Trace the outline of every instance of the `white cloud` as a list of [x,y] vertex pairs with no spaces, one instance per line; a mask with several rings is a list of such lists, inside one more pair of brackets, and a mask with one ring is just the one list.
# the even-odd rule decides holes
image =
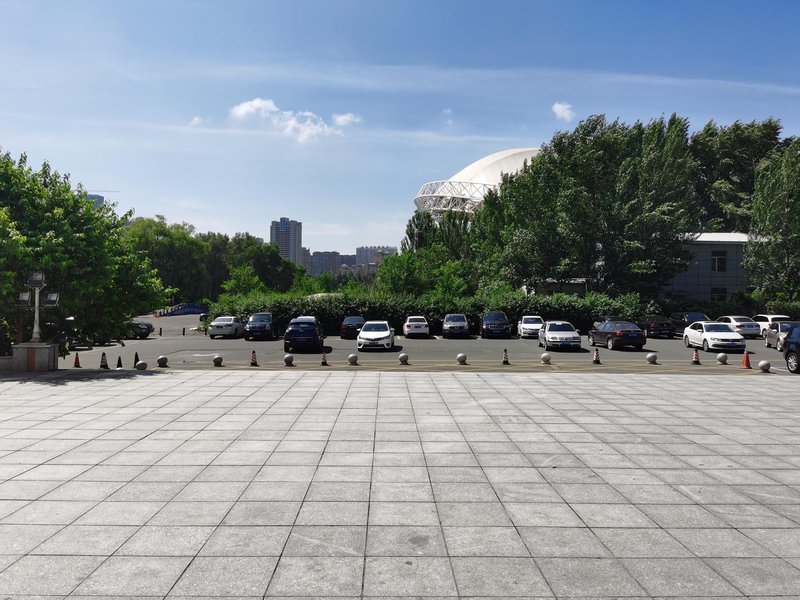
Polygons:
[[301,143],[313,141],[321,137],[336,136],[342,135],[342,128],[351,124],[360,122],[361,118],[352,113],[334,114],[332,118],[332,124],[327,123],[324,118],[310,111],[289,111],[279,109],[275,102],[270,99],[255,98],[236,105],[230,109],[230,116],[237,120],[243,120],[254,116],[268,124],[272,129]]
[[557,102],[552,105],[552,110],[556,117],[557,118],[564,121],[569,122],[573,120],[575,116],[574,112],[572,110],[572,105],[565,103],[561,102]]
[[332,116],[333,124],[338,127],[345,127],[350,125],[359,123],[362,121],[361,117],[352,113],[345,113],[343,114],[333,114]]
[[204,119],[198,116],[194,116],[191,120],[189,124],[191,126],[198,126],[203,124],[204,123]]

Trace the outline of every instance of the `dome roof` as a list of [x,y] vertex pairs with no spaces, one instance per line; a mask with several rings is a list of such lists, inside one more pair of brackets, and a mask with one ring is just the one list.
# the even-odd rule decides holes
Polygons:
[[520,170],[526,160],[530,163],[531,158],[539,153],[539,148],[517,148],[497,152],[479,159],[466,167],[451,177],[450,181],[457,181],[495,185],[500,184],[502,174],[514,173]]
[[481,204],[486,193],[498,187],[504,174],[516,173],[522,168],[525,161],[529,161],[539,152],[539,148],[517,148],[497,152],[477,160],[460,171],[447,180],[429,182],[422,186],[415,199],[417,210],[430,212],[437,217],[447,211],[472,212]]

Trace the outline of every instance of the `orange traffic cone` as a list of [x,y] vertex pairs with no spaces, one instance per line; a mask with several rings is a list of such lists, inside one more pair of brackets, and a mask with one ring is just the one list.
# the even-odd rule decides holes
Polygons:
[[595,349],[592,361],[593,364],[601,364],[600,356],[599,354],[599,350]]
[[259,366],[257,362],[256,356],[256,352],[253,350],[251,354],[250,366],[253,367],[257,367]]
[[695,365],[699,365],[701,364],[699,356],[698,350],[695,348],[692,355],[692,359],[691,364]]
[[504,349],[503,353],[503,357],[502,364],[505,365],[509,365],[510,363],[509,361],[507,349]]
[[104,351],[101,356],[100,367],[102,369],[109,369],[106,354]]
[[751,369],[750,359],[749,358],[749,353],[745,349],[743,356],[742,363],[740,368],[743,369]]
[[80,362],[78,353],[76,353],[75,356],[73,368],[82,368]]
[[327,358],[325,353],[322,353],[321,360],[321,366],[328,366]]

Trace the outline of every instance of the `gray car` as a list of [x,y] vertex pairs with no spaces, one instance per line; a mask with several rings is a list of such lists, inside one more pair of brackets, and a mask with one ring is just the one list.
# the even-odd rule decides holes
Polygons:
[[442,327],[442,334],[443,338],[462,336],[466,337],[470,335],[469,324],[465,314],[446,314],[443,320]]
[[783,351],[783,342],[789,330],[794,326],[800,325],[800,321],[772,321],[767,327],[764,334],[765,346],[768,348],[774,347],[779,351]]

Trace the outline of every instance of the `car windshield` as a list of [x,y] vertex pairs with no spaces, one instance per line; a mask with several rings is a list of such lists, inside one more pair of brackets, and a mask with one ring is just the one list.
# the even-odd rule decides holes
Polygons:
[[385,323],[368,323],[362,328],[362,332],[385,332],[389,331],[389,326]]
[[251,323],[252,322],[267,322],[271,321],[271,315],[267,314],[253,314],[250,318]]
[[505,314],[501,312],[492,312],[484,314],[484,322],[504,322],[508,320]]
[[228,323],[232,323],[233,321],[233,317],[220,317],[215,320],[215,323],[221,324]]
[[466,322],[466,317],[463,315],[449,315],[445,318],[447,322],[458,322],[462,323]]
[[549,331],[575,332],[575,329],[571,324],[567,323],[554,323],[549,326]]
[[753,319],[752,319],[748,317],[732,317],[733,322],[744,323],[754,323]]
[[524,325],[525,324],[538,324],[543,323],[543,320],[539,317],[523,317],[522,321]]
[[686,321],[691,322],[698,321],[702,321],[709,320],[706,314],[700,313],[688,313],[684,316],[686,316]]
[[365,320],[361,317],[355,316],[350,316],[345,318],[343,322],[345,324],[363,324]]
[[730,327],[724,324],[720,323],[721,324],[705,324],[705,331],[710,332],[723,332],[730,333],[731,331]]
[[409,317],[408,320],[409,323],[425,323],[426,321],[424,317]]
[[301,322],[292,321],[290,324],[291,327],[301,328],[305,329],[306,328],[310,328],[315,327],[315,324],[310,322],[301,321]]

